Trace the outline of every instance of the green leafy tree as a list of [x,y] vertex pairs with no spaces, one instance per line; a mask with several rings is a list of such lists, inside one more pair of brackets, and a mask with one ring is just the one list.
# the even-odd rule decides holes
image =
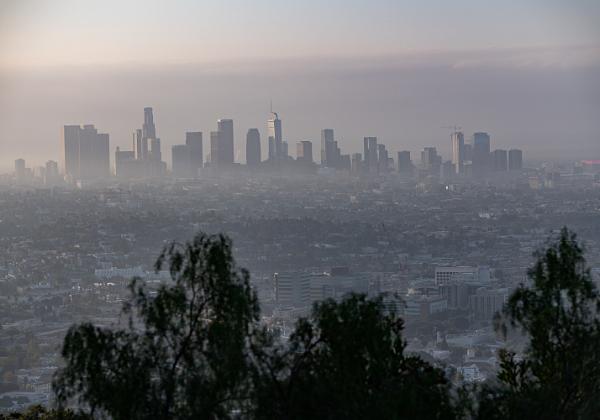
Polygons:
[[404,418],[455,419],[459,411],[453,404],[448,383],[443,372],[417,357],[404,354],[405,344],[402,338],[403,321],[394,314],[387,312],[381,298],[369,300],[363,295],[351,295],[339,303],[331,299],[315,305],[310,319],[300,319],[287,345],[273,345],[268,336],[264,335],[262,348],[255,351],[257,362],[254,374],[255,418],[304,419],[308,418],[331,419],[363,419],[367,418],[396,419]]
[[117,419],[226,418],[243,406],[247,394],[248,346],[259,315],[257,299],[249,284],[248,271],[236,269],[232,255],[230,240],[222,235],[214,236],[200,234],[186,245],[172,244],[166,248],[156,262],[157,271],[167,263],[172,281],[153,290],[139,280],[133,280],[130,286],[132,297],[123,310],[129,321],[127,327],[119,329],[102,328],[86,323],[72,327],[65,337],[62,353],[67,365],[57,373],[53,386],[60,405],[75,400],[85,412]]
[[589,419],[600,418],[600,323],[598,315],[600,308],[600,299],[576,236],[564,228],[559,239],[538,256],[537,262],[529,271],[530,282],[519,286],[509,299],[497,326],[505,335],[509,328],[516,328],[527,334],[530,338],[522,357],[506,350],[500,353],[500,368],[497,378],[497,384],[484,387],[479,396],[477,418],[486,419]]

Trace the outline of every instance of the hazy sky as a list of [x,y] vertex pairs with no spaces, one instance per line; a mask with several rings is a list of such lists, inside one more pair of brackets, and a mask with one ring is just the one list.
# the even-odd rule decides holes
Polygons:
[[130,133],[141,124],[143,106],[154,106],[157,126],[167,157],[170,145],[183,142],[185,130],[196,129],[205,132],[205,143],[219,116],[235,119],[236,147],[242,151],[247,128],[259,127],[264,143],[270,98],[283,119],[284,137],[293,146],[297,140],[318,140],[321,127],[332,127],[346,152],[360,151],[363,135],[378,135],[392,152],[402,149],[417,150],[428,144],[448,150],[448,132],[440,127],[457,123],[467,131],[489,130],[495,147],[523,146],[526,152],[542,156],[568,151],[569,157],[600,155],[600,2],[596,0],[446,1],[331,0],[327,1],[148,1],[55,1],[1,0],[0,9],[0,168],[6,169],[16,157],[25,157],[33,164],[60,157],[61,125],[75,123],[93,123],[111,135],[111,146],[129,145]]

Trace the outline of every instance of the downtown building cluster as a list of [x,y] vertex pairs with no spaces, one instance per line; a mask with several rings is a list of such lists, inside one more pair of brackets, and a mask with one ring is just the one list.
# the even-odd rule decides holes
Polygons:
[[[80,185],[109,179],[113,175],[119,180],[153,179],[168,176],[178,179],[192,179],[198,177],[203,170],[220,172],[246,170],[256,172],[327,173],[340,172],[360,176],[377,176],[396,173],[404,177],[419,180],[435,179],[447,182],[462,179],[481,180],[499,173],[521,171],[523,167],[523,153],[520,149],[492,150],[489,133],[475,132],[470,141],[466,141],[463,132],[456,130],[451,135],[451,158],[445,161],[435,147],[425,147],[420,154],[420,162],[413,162],[410,150],[397,151],[396,159],[375,136],[363,137],[363,153],[344,154],[332,128],[322,129],[319,148],[315,150],[312,141],[304,140],[296,142],[296,157],[290,156],[290,147],[283,137],[282,122],[277,112],[271,112],[271,117],[267,121],[266,160],[263,156],[261,133],[258,128],[247,129],[245,144],[246,165],[235,162],[234,120],[230,119],[217,119],[217,130],[209,132],[207,149],[204,145],[204,137],[201,131],[185,132],[185,143],[173,145],[171,149],[171,171],[163,160],[161,140],[158,136],[152,107],[145,107],[142,127],[133,131],[131,149],[127,150],[117,147],[114,156],[114,167],[111,171],[110,157],[109,134],[99,132],[93,125],[64,125],[64,170],[62,174],[58,174],[58,163],[50,161],[35,174],[25,167],[25,162],[19,158],[15,163],[15,178],[18,183],[25,184],[36,175],[43,178],[46,185],[56,185],[62,182]],[[315,154],[319,156],[319,164],[315,160]]]

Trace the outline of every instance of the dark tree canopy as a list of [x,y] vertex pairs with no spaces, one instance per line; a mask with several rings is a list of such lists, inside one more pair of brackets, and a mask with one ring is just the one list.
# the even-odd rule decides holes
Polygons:
[[256,418],[302,419],[307,418],[338,419],[355,419],[374,418],[379,419],[410,418],[449,419],[456,418],[450,395],[450,387],[442,371],[414,356],[404,355],[405,344],[402,338],[403,321],[393,313],[386,313],[382,298],[369,300],[363,295],[352,295],[339,302],[330,299],[315,305],[310,319],[299,319],[288,345],[273,349],[261,359],[257,373]]
[[28,419],[81,418],[148,419],[245,418],[268,419],[461,419],[600,419],[600,299],[575,236],[564,228],[559,239],[538,255],[536,264],[529,270],[529,281],[519,286],[511,295],[496,326],[503,332],[517,330],[527,335],[528,343],[519,357],[512,351],[501,351],[498,377],[465,397],[466,389],[452,386],[443,371],[417,356],[406,354],[402,320],[387,308],[382,297],[374,298],[352,294],[340,300],[331,299],[315,304],[309,317],[298,320],[288,340],[259,323],[259,306],[245,270],[236,268],[231,251],[231,242],[226,237],[201,234],[185,245],[172,244],[163,251],[156,263],[157,271],[167,264],[172,280],[154,289],[134,278],[130,286],[132,297],[124,307],[127,324],[118,328],[103,328],[86,323],[72,327],[66,335],[62,353],[66,365],[56,374],[54,389],[60,407],[73,402],[79,412],[60,410],[32,412]]
[[517,358],[514,352],[502,351],[498,385],[484,388],[480,396],[478,417],[482,419],[497,418],[528,419],[532,418],[555,419],[585,419],[600,418],[600,321],[598,315],[600,300],[589,270],[586,266],[583,251],[573,234],[564,227],[558,240],[538,255],[536,264],[528,271],[530,281],[528,285],[523,284],[511,295],[498,326],[505,333],[510,327],[520,330],[530,338],[523,358]]
[[137,279],[130,284],[132,299],[123,310],[130,317],[127,328],[115,330],[84,324],[72,327],[67,334],[62,353],[67,365],[57,375],[54,386],[60,403],[75,398],[81,406],[117,419],[156,418],[203,418],[226,417],[246,390],[245,373],[248,369],[248,340],[259,314],[257,299],[249,284],[249,274],[244,270],[237,270],[232,257],[230,240],[223,236],[209,236],[200,233],[192,242],[185,245],[173,244],[163,251],[156,264],[157,271],[167,262],[172,282],[152,291]]
[[0,414],[0,420],[90,420],[90,417],[84,414],[75,413],[74,411],[61,409],[48,409],[40,405],[34,405],[22,412],[17,412],[4,415]]

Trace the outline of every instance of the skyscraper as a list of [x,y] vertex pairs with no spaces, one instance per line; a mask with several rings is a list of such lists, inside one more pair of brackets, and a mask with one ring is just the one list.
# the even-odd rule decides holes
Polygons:
[[17,183],[22,183],[25,179],[26,175],[26,167],[25,160],[23,159],[16,159],[15,162],[15,179]]
[[383,144],[378,144],[377,150],[378,152],[378,169],[379,173],[384,173],[388,172],[389,164],[388,160],[389,160],[388,152],[385,145]]
[[219,165],[220,143],[220,133],[217,131],[211,131],[210,134],[210,163],[213,168]]
[[64,153],[65,175],[69,176],[76,180],[79,176],[79,133],[81,129],[79,125],[66,125],[64,128]]
[[362,173],[363,166],[362,163],[362,155],[359,153],[354,153],[351,158],[351,173],[356,174],[358,175]]
[[481,176],[488,172],[490,166],[489,162],[490,158],[490,136],[484,132],[476,132],[473,136],[473,148],[472,165],[473,175],[477,176]]
[[268,159],[269,161],[273,161],[276,159],[276,155],[275,138],[273,137],[269,137],[268,140]]
[[144,121],[142,129],[142,134],[144,138],[156,138],[156,130],[153,119],[153,109],[150,107],[144,107]]
[[421,153],[421,163],[423,170],[432,175],[437,177],[440,175],[440,171],[442,162],[441,156],[438,155],[435,147],[425,147]]
[[334,130],[329,128],[321,129],[321,165],[328,167],[335,167],[334,156],[334,148],[336,147],[334,137]]
[[280,158],[287,159],[289,156],[288,149],[288,145],[287,141],[282,141],[282,144]]
[[45,163],[44,184],[47,186],[53,186],[57,185],[60,181],[58,166],[58,162],[50,160]]
[[454,167],[457,174],[463,174],[464,152],[464,136],[462,132],[457,131],[451,135],[452,147],[452,163]]
[[198,176],[198,170],[203,167],[203,145],[202,132],[186,132],[186,145],[190,154],[190,170],[193,177]]
[[372,173],[377,173],[379,164],[378,148],[377,141],[377,137],[364,137],[364,154],[365,168],[367,172]]
[[271,112],[272,116],[267,122],[269,144],[270,148],[270,152],[273,151],[269,155],[269,159],[279,159],[283,157],[282,123],[278,116],[277,112]]
[[233,120],[229,119],[220,119],[217,121],[218,131],[218,140],[219,144],[218,149],[218,161],[220,165],[234,164],[234,139]]
[[308,141],[301,141],[297,143],[297,160],[302,162],[309,163],[313,163],[312,142]]
[[522,170],[523,166],[523,154],[521,150],[517,149],[510,149],[508,153],[508,167],[510,171],[518,171]]
[[160,140],[156,135],[156,129],[153,118],[153,109],[147,106],[144,110],[144,122],[142,128],[141,151],[140,155],[145,159],[157,162],[162,162],[161,144]]
[[83,127],[73,125],[64,127],[65,174],[76,180],[88,180],[104,178],[110,176],[109,149],[109,134],[99,133],[93,125],[84,125]]
[[136,160],[136,151],[121,150],[117,146],[115,154],[115,175],[117,178],[128,179],[137,177],[141,175],[138,171],[139,167],[143,162],[142,160]]
[[161,146],[160,138],[149,138],[150,145],[150,149],[148,155],[149,160],[157,162],[161,162],[162,161],[162,157]]
[[399,151],[397,154],[397,166],[398,172],[404,174],[408,174],[412,173],[412,164],[410,155],[410,151]]
[[508,162],[507,151],[498,149],[493,151],[491,155],[491,158],[494,171],[507,171],[508,167]]
[[258,128],[250,128],[247,133],[246,140],[246,165],[253,167],[258,166],[261,162],[261,153],[260,134]]
[[147,138],[143,137],[143,129],[137,129],[133,134],[133,149],[135,156],[135,158],[139,160],[143,160],[147,159],[148,155],[148,143]]
[[157,135],[153,115],[153,109],[150,107],[144,107],[144,120],[141,129],[136,129],[132,136],[132,150],[121,150],[118,147],[115,156],[115,170],[116,176],[123,179],[140,178],[163,176],[166,171],[166,164],[162,160],[161,142]]

